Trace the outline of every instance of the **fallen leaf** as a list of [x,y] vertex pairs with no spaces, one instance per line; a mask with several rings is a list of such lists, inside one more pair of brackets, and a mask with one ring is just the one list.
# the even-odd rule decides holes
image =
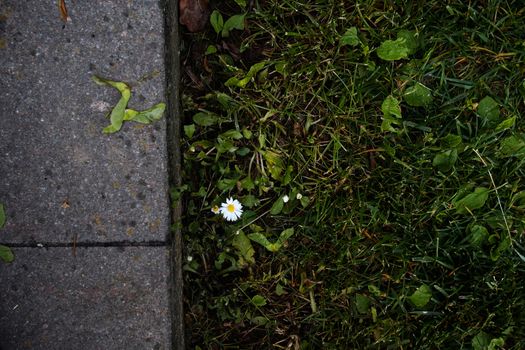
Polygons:
[[65,209],[66,209],[70,207],[70,205],[67,199],[66,200],[65,199],[61,205],[62,208]]
[[63,21],[66,22],[70,22],[71,20],[71,19],[68,15],[68,13],[67,8],[65,4],[65,0],[58,0],[58,4],[60,16]]
[[208,0],[179,0],[179,22],[187,27],[190,32],[199,32],[203,30],[208,22],[209,15],[209,11]]

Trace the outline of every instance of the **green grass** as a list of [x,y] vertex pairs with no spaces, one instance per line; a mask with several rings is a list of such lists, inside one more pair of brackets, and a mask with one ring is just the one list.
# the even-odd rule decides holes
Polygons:
[[[185,78],[184,105],[184,184],[182,191],[185,205],[184,227],[185,251],[191,259],[185,267],[186,318],[191,348],[235,348],[368,349],[486,349],[491,348],[519,349],[525,336],[524,241],[525,185],[522,172],[525,159],[524,121],[525,71],[524,7],[513,1],[448,2],[426,1],[289,1],[266,0],[247,11],[244,30],[233,29],[225,39],[210,26],[205,34],[188,34],[183,46]],[[378,49],[386,40],[394,40],[407,31],[412,35],[404,44],[410,49],[406,57],[389,62],[378,57]],[[245,210],[240,221],[231,224],[209,210],[229,197],[239,198]],[[225,20],[244,11],[232,1],[223,1],[217,6]],[[402,118],[384,116],[384,102],[389,96],[400,103]],[[264,237],[271,243],[277,242],[282,231],[293,228],[295,233],[276,249],[266,249],[257,237]],[[410,99],[411,91],[418,83],[429,89],[431,97]],[[342,46],[341,37],[355,26],[358,40]],[[217,51],[205,55],[207,46],[213,45]],[[279,202],[285,194],[291,198],[287,203]],[[383,124],[390,119],[393,130]]]

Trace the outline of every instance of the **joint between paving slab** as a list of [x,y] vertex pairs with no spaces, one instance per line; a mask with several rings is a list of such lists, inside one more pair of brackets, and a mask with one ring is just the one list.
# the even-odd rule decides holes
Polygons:
[[[179,0],[163,0],[165,15],[165,51],[166,75],[167,121],[167,135],[169,181],[171,186],[181,186],[181,160],[180,139],[181,135],[180,76],[180,44],[179,19]],[[182,233],[179,225],[176,225],[172,233],[171,248],[170,301],[172,328],[172,349],[185,349],[185,335],[183,301],[182,252]],[[172,223],[179,222],[182,214],[181,202],[174,202],[172,208],[171,217]]]

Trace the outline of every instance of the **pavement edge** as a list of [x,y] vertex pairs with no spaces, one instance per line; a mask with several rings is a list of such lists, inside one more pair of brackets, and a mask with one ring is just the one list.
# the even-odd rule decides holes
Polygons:
[[[180,86],[180,37],[178,16],[179,0],[162,0],[165,13],[165,51],[166,73],[167,123],[167,134],[169,185],[177,187],[181,185],[181,158],[180,141],[181,133],[180,129],[181,125]],[[172,332],[172,348],[178,350],[185,349],[185,338],[183,296],[182,255],[182,246],[181,227],[180,223],[182,210],[180,202],[173,202],[171,208],[172,238],[167,240],[171,243],[171,274],[170,293]]]

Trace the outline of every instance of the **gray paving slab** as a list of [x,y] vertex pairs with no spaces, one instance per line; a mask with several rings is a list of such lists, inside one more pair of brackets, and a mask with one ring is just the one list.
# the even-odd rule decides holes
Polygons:
[[0,202],[5,205],[9,219],[4,230],[0,232],[0,243],[149,241],[165,239],[168,233],[168,198],[165,120],[149,126],[126,124],[118,134],[104,135],[101,131],[108,122],[104,116],[119,99],[118,91],[93,84],[91,78],[94,74],[131,83],[133,90],[130,106],[137,109],[146,108],[164,100],[163,31],[163,14],[158,0],[114,0],[66,1],[71,22],[64,26],[60,19],[56,0],[0,0]]
[[97,248],[77,248],[74,257],[72,248],[14,248],[16,259],[12,264],[0,264],[0,346],[1,350],[42,349],[48,350],[59,349],[100,350],[113,349],[170,349],[170,328],[168,304],[168,250],[164,247],[136,247],[116,248],[101,247]]

